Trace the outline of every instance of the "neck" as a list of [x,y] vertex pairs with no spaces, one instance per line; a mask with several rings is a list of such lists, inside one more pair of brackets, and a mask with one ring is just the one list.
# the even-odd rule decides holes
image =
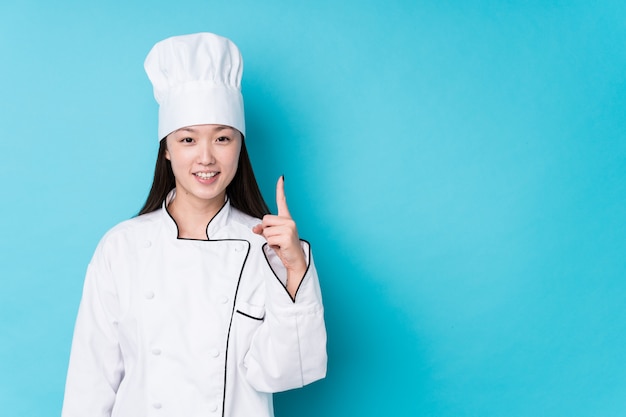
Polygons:
[[178,229],[178,237],[184,239],[188,239],[207,240],[207,227],[209,223],[224,205],[225,201],[225,196],[221,199],[215,199],[211,201],[192,201],[177,195],[172,202],[168,205],[167,210],[176,222]]

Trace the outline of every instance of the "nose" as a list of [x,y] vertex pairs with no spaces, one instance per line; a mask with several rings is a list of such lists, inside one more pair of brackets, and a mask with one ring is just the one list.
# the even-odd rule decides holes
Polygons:
[[203,165],[209,165],[214,163],[215,161],[212,148],[212,145],[210,141],[202,141],[198,149],[199,153],[198,154],[198,162]]

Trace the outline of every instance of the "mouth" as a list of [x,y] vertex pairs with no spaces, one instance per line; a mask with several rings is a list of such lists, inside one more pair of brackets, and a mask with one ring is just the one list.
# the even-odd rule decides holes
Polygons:
[[219,173],[217,172],[197,172],[193,174],[201,179],[206,180],[211,178],[217,175]]

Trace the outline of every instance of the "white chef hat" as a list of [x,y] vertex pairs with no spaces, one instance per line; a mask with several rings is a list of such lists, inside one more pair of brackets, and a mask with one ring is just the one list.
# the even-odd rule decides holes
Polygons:
[[151,49],[144,63],[145,70],[153,85],[155,98],[159,105],[158,134],[159,140],[181,127],[203,124],[220,124],[235,128],[245,135],[245,125],[243,99],[241,92],[241,80],[243,69],[242,57],[236,45],[228,39],[211,33],[198,33],[187,35],[171,37],[159,42]]

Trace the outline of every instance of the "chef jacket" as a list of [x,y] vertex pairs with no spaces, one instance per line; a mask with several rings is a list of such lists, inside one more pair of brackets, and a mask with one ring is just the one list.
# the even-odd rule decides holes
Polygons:
[[308,267],[294,300],[286,290],[286,271],[280,260],[262,237],[250,231],[260,221],[232,207],[228,201],[207,226],[207,241],[178,238],[178,229],[165,204],[158,210],[121,223],[109,231],[100,242],[88,267],[71,350],[62,417],[226,417],[264,417],[273,415],[272,393],[299,387],[325,377],[326,370],[326,336],[320,287],[309,244],[301,241]]

